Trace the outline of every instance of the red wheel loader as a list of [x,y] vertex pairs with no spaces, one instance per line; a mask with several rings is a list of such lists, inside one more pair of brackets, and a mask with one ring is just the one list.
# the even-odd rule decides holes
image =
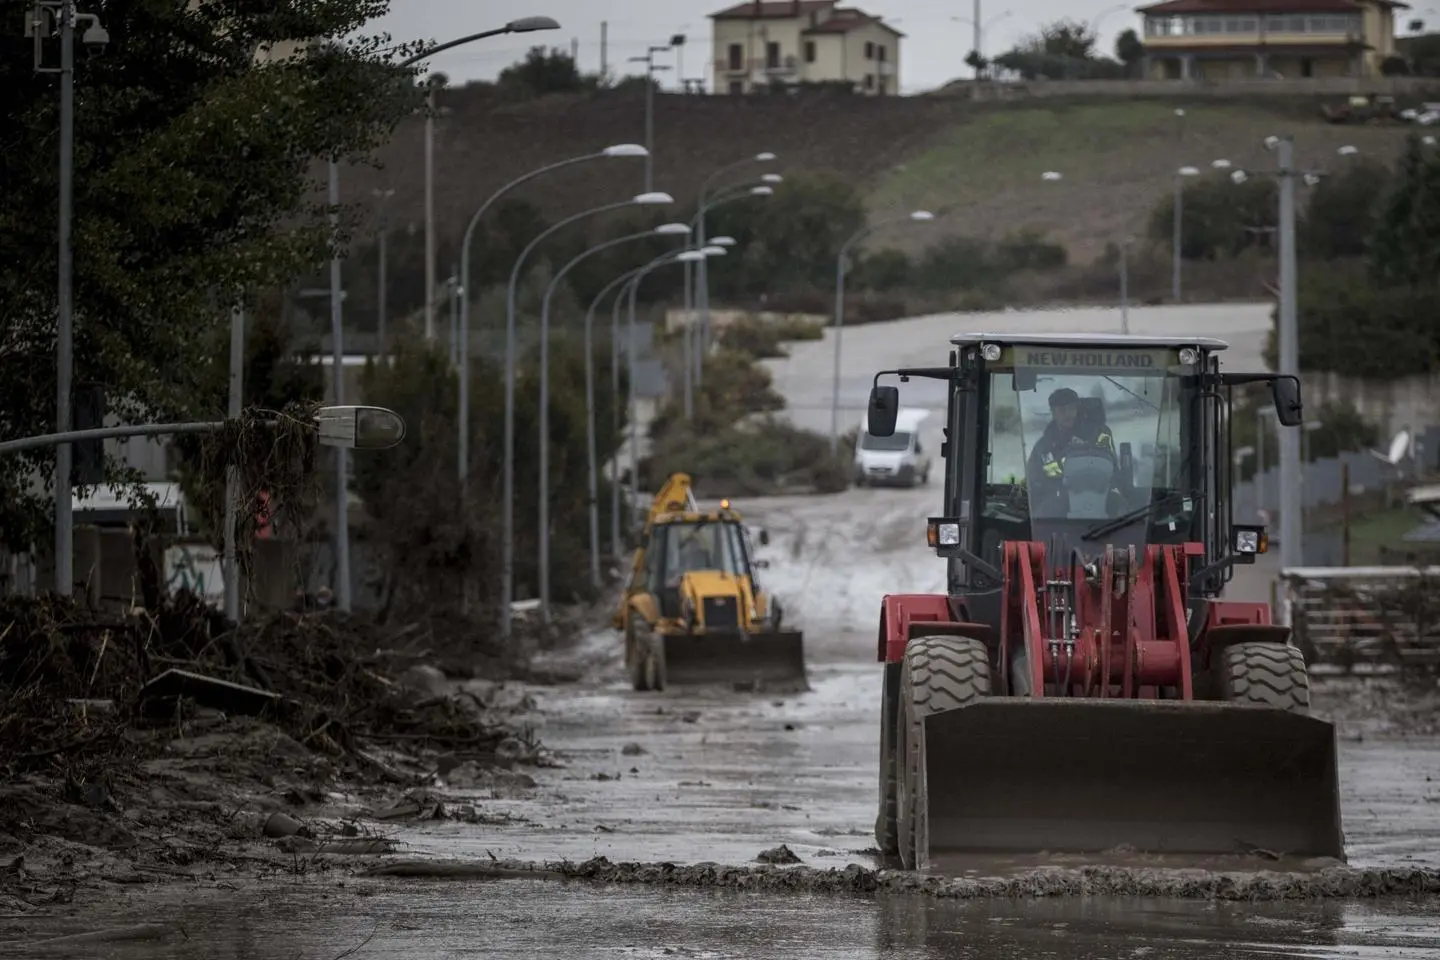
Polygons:
[[1294,376],[1220,372],[1221,340],[1110,335],[977,334],[954,336],[948,365],[877,373],[867,412],[869,434],[882,437],[894,430],[900,388],[879,383],[883,375],[944,381],[949,395],[944,445],[944,507],[928,524],[928,542],[948,564],[946,595],[892,594],[882,599],[877,656],[883,665],[878,846],[910,869],[927,869],[932,856],[954,853],[1067,853],[1242,854],[1253,851],[1344,860],[1334,727],[1310,715],[1307,667],[1287,628],[1272,624],[1269,605],[1221,599],[1238,565],[1253,564],[1269,543],[1263,527],[1232,522],[1229,414],[1234,385],[1268,383],[1283,428],[1302,423],[1300,384]]

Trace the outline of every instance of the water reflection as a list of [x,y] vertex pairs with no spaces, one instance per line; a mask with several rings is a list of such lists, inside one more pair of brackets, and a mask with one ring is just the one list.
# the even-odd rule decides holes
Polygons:
[[[330,877],[239,892],[197,888],[138,892],[104,909],[45,919],[16,918],[0,936],[0,956],[202,960],[329,960],[351,949],[356,960],[441,960],[481,957],[569,960],[590,956],[751,958],[895,960],[1112,960],[1123,958],[1435,956],[1440,943],[1435,903],[1339,903],[1247,904],[1088,898],[1023,901],[945,901],[916,896],[853,897],[519,881],[383,884]],[[127,942],[39,945],[39,939],[140,923],[170,923],[158,936]]]

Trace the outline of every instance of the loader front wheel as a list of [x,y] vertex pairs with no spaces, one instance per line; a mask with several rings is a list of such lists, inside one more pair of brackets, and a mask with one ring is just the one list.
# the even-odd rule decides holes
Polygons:
[[927,717],[958,709],[992,693],[991,667],[987,647],[982,640],[966,637],[930,636],[910,639],[901,670],[897,738],[897,837],[901,862],[906,869],[924,870],[929,864],[929,827],[924,722]]
[[1285,643],[1265,642],[1243,642],[1224,648],[1220,658],[1218,679],[1221,696],[1227,701],[1260,705],[1300,715],[1308,715],[1310,710],[1310,692],[1306,665],[1302,652],[1296,647]]

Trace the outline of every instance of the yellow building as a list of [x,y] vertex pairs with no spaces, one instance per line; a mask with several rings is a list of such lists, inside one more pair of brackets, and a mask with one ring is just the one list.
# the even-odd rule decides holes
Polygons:
[[1397,0],[1171,0],[1137,9],[1144,18],[1145,76],[1155,79],[1198,79],[1218,80],[1252,78],[1379,77],[1381,62],[1395,54],[1394,11],[1410,8]]
[[718,93],[745,94],[774,84],[829,83],[851,83],[856,91],[874,96],[899,93],[900,41],[904,35],[875,16],[857,9],[838,6],[834,0],[751,0],[711,15],[714,77],[713,90]]

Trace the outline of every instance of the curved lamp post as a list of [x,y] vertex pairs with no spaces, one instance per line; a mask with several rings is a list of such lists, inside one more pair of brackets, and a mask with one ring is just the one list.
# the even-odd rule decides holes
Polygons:
[[586,218],[636,205],[659,205],[673,203],[673,197],[667,193],[651,192],[637,195],[628,200],[589,209],[562,219],[537,235],[522,251],[514,263],[507,290],[504,440],[503,465],[501,634],[504,639],[510,637],[514,588],[514,402],[516,366],[516,292],[522,268],[529,255],[542,241],[562,228]]
[[[631,411],[629,420],[631,453],[631,476],[630,491],[633,502],[638,489],[638,434],[634,406],[636,401],[634,370],[634,335],[637,293],[640,285],[653,267],[663,266],[663,261],[640,270],[628,284],[628,315],[627,360],[631,373],[628,395],[628,401]],[[726,249],[718,246],[700,246],[683,252],[675,257],[676,262],[695,262],[703,265],[710,257],[727,255]]]
[[[705,214],[711,209],[729,202],[747,197],[767,197],[774,194],[774,188],[768,182],[757,185],[742,186],[718,195],[715,199],[702,204],[691,221],[697,240],[697,246],[702,248],[708,244],[705,233]],[[701,259],[697,263],[699,282],[697,292],[701,313],[698,334],[699,338],[694,351],[694,382],[698,387],[703,377],[703,365],[701,361],[707,341],[709,326],[709,307],[707,259]],[[768,175],[776,178],[777,183],[781,178],[777,175]],[[687,363],[691,361],[687,349]]]
[[[424,318],[426,339],[432,342],[435,336],[434,307],[436,244],[434,206],[434,126],[436,86],[427,82],[426,101],[424,167],[425,239],[425,279],[426,285]],[[465,44],[503,34],[536,32],[561,28],[559,22],[548,16],[533,16],[513,20],[500,27],[432,46],[397,64],[402,69],[434,55]]]
[[832,456],[838,449],[841,350],[844,310],[844,284],[847,257],[851,247],[858,241],[884,226],[910,222],[925,223],[935,220],[934,214],[926,210],[916,210],[904,216],[880,221],[857,230],[842,246],[837,257],[835,309],[835,341],[833,367],[831,440],[830,445]]
[[[690,247],[662,255],[618,278],[615,284],[623,284],[612,305],[611,328],[612,358],[612,430],[618,433],[620,425],[619,375],[620,361],[620,312],[629,287],[651,271],[668,263],[690,264],[702,260],[707,255],[701,251]],[[612,550],[617,558],[621,555],[619,487],[620,483],[619,454],[618,449],[613,458],[611,537]],[[631,376],[627,406],[634,402],[634,356],[633,343],[634,333],[632,322],[627,353]],[[630,444],[636,444],[635,432],[632,425]],[[638,458],[632,454],[632,461],[638,468]],[[636,482],[632,476],[632,492]]]
[[[608,282],[591,301],[585,313],[584,332],[586,367],[588,484],[592,584],[598,589],[601,585],[599,521],[598,504],[598,460],[593,386],[594,376],[593,331],[594,316],[600,302],[613,290],[635,277],[644,267],[631,269]],[[619,384],[618,349],[618,311],[621,297],[617,295],[612,323],[612,432],[619,432],[618,406]],[[662,255],[651,262],[657,264],[684,252],[685,248]],[[618,518],[615,522],[615,539],[611,546],[618,552]],[[618,485],[618,469],[614,480]],[[618,465],[618,452],[615,458]]]
[[[351,611],[350,553],[348,514],[348,451],[342,447],[336,450],[334,549],[333,578],[338,608],[343,612]],[[425,331],[427,340],[433,340],[434,272],[433,191],[432,179],[433,110],[429,109],[426,122],[426,252]],[[329,266],[334,402],[343,405],[343,307],[341,264],[338,251],[332,254]],[[397,64],[401,70],[443,51],[500,34],[555,29],[560,25],[550,17],[528,17],[509,22],[505,26],[428,47]],[[333,155],[328,162],[328,203],[331,209],[329,220],[333,237],[339,233],[339,168]],[[57,576],[63,564],[68,581],[70,549],[60,550],[57,541]],[[64,522],[68,537],[69,517],[69,486],[65,484],[66,497]],[[434,85],[428,91],[428,104],[433,108]],[[57,539],[60,535],[61,518],[57,502]]]
[[470,281],[471,245],[475,231],[481,219],[491,206],[513,189],[548,172],[595,159],[644,157],[649,154],[642,145],[624,143],[613,145],[592,153],[573,157],[541,167],[507,183],[485,200],[470,219],[463,237],[461,252],[461,287],[467,294],[462,298],[458,354],[461,358],[459,381],[458,452],[457,463],[463,504],[468,484],[469,444],[469,381]]
[[[542,622],[548,623],[550,618],[549,485],[549,451],[550,445],[548,348],[550,332],[549,315],[552,298],[565,276],[581,261],[595,253],[632,241],[659,236],[688,236],[691,228],[683,223],[673,222],[660,225],[650,230],[630,234],[600,243],[581,252],[556,271],[547,287],[542,300],[540,328],[539,481],[539,591]],[[591,347],[587,326],[585,348],[587,358],[586,373],[586,409],[593,407],[593,373],[589,358]]]

